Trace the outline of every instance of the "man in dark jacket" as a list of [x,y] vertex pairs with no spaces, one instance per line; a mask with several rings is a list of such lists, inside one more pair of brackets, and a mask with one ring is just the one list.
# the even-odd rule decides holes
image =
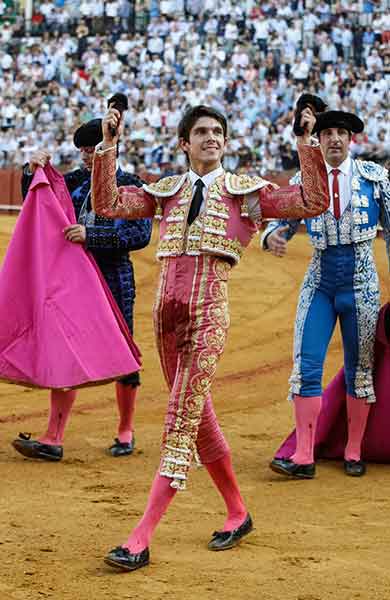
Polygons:
[[[102,139],[101,119],[93,119],[77,129],[74,135],[74,144],[80,151],[82,166],[64,175],[65,181],[72,198],[78,223],[67,227],[64,231],[65,238],[72,243],[81,243],[92,253],[112,293],[131,332],[133,332],[133,309],[135,297],[135,286],[132,262],[129,257],[129,252],[143,248],[149,243],[151,234],[151,219],[141,219],[133,221],[103,218],[95,214],[91,209],[90,194],[92,159],[95,147]],[[30,434],[21,434],[13,443],[14,448],[25,456],[51,461],[61,461],[63,454],[63,435],[76,394],[74,390],[52,390],[48,427],[46,433],[37,440],[30,439]],[[130,455],[134,450],[133,418],[137,388],[140,384],[138,372],[127,376],[116,382],[116,394],[119,413],[118,433],[113,445],[109,449],[112,456]],[[46,151],[40,150],[35,153],[24,169],[22,179],[22,187],[23,197],[27,194],[35,169],[46,164],[51,157]],[[131,185],[142,186],[142,182],[138,177],[124,172],[118,166],[116,174],[118,185]]]

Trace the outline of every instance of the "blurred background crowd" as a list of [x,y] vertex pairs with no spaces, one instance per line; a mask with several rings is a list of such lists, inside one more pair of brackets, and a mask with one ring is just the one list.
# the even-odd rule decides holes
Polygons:
[[34,1],[31,19],[26,19],[24,5],[13,0],[0,0],[0,168],[23,165],[37,148],[46,148],[52,155],[54,165],[68,170],[77,165],[77,152],[72,143],[73,132],[81,123],[104,113],[107,97],[119,91],[128,96],[130,107],[126,115],[126,130],[121,142],[119,161],[125,169],[160,176],[185,169],[185,157],[177,150],[176,127],[183,110],[188,106],[201,103],[213,106],[228,116],[230,124],[230,139],[224,163],[225,168],[237,170],[241,168],[265,175],[295,168],[298,164],[292,127],[294,103],[303,90],[320,95],[332,108],[356,112],[365,122],[365,132],[353,137],[352,150],[354,156],[386,163],[390,156],[389,84],[390,80],[390,0],[180,0],[48,0]]

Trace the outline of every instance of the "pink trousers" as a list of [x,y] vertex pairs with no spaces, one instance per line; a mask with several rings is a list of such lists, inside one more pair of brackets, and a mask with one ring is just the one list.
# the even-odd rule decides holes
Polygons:
[[229,322],[227,281],[231,266],[225,259],[209,255],[193,256],[184,256],[164,259],[163,263],[154,311],[155,334],[162,367],[170,392],[162,445],[161,475],[172,478],[172,487],[184,490],[188,471],[196,450],[202,462],[212,462],[227,454],[229,448],[218,425],[211,400],[210,392],[219,358],[224,349]]

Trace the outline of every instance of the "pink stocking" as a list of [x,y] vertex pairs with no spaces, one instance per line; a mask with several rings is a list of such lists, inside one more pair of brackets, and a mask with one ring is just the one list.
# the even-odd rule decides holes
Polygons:
[[138,553],[150,545],[151,539],[155,529],[165,513],[177,490],[170,486],[172,479],[160,475],[157,470],[151,489],[145,511],[139,523],[132,532],[127,541],[122,547],[127,548],[133,553]]
[[222,431],[219,426],[214,410],[210,394],[206,399],[199,428],[197,440],[197,451],[202,462],[208,471],[224,500],[227,508],[227,517],[223,529],[229,531],[238,527],[244,520],[247,514],[245,506],[239,490],[238,485],[233,469],[231,458],[230,450]]
[[295,394],[294,399],[296,426],[296,435],[297,443],[295,453],[291,456],[291,460],[297,464],[312,464],[314,461],[314,445],[317,422],[321,409],[321,396],[311,397],[303,397]]
[[118,438],[121,443],[130,443],[133,436],[133,420],[137,391],[137,387],[133,387],[132,385],[125,385],[119,382],[116,382],[116,394],[119,413]]
[[241,495],[233,468],[230,451],[224,457],[205,465],[216,486],[221,494],[225,502],[227,510],[227,517],[223,527],[223,531],[229,531],[238,527],[243,523],[248,513]]
[[347,394],[348,435],[348,441],[345,450],[345,459],[359,461],[361,457],[361,445],[366,426],[368,416],[370,408],[370,404],[366,403],[365,398],[356,398]]
[[69,418],[72,406],[76,396],[76,391],[74,390],[65,391],[61,390],[51,390],[51,403],[47,430],[45,434],[38,439],[41,443],[52,445],[62,445],[65,428]]

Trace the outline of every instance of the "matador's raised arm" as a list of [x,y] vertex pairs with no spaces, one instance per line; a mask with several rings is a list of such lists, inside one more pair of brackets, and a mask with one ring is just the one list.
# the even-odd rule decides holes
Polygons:
[[117,187],[116,180],[116,147],[112,147],[101,151],[98,147],[95,151],[93,165],[91,183],[91,202],[93,210],[99,215],[110,218],[136,219],[153,217],[156,209],[156,203],[153,196],[146,192],[142,187],[130,186],[123,186]]
[[299,144],[297,146],[301,168],[302,178],[302,184],[292,185],[271,190],[269,186],[262,188],[259,192],[259,196],[262,219],[271,218],[298,219],[316,216],[328,209],[330,201],[327,172],[324,160],[320,146],[314,146]]

